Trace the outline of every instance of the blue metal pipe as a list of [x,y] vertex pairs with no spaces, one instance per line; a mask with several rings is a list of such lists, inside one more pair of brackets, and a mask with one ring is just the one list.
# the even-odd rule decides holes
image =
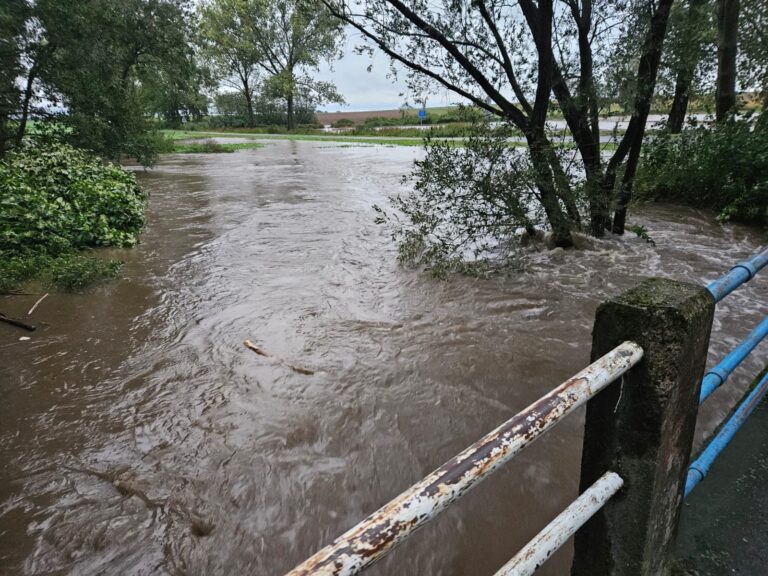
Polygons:
[[685,497],[687,497],[693,489],[708,473],[711,466],[717,457],[729,443],[768,391],[768,372],[760,382],[749,394],[696,460],[689,466],[685,489]]
[[707,288],[714,297],[716,302],[720,301],[742,284],[750,280],[763,268],[768,264],[768,247],[749,260],[739,263],[732,268],[729,272],[719,279],[709,284]]
[[758,326],[750,333],[748,337],[735,348],[718,364],[705,374],[702,383],[699,404],[703,403],[706,398],[727,380],[730,375],[736,368],[768,334],[768,316],[766,316]]

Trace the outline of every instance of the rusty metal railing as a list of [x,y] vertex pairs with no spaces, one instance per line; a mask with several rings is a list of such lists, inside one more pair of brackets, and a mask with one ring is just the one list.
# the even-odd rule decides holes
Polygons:
[[287,576],[353,576],[381,558],[415,531],[435,517],[450,504],[458,499],[605,387],[620,377],[643,358],[643,348],[632,342],[626,341],[510,419],[358,524],[290,572]]

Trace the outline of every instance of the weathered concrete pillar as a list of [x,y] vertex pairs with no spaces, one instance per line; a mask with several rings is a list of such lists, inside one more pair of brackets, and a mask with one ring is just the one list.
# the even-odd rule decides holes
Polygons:
[[587,407],[581,475],[581,492],[586,489],[608,470],[618,473],[625,482],[623,489],[576,534],[572,576],[656,576],[669,574],[697,414],[700,383],[705,365],[715,302],[705,287],[659,279],[650,279],[622,295],[598,306],[593,334],[592,359],[597,359],[625,340],[636,341],[644,350],[643,360],[623,377],[590,401]]

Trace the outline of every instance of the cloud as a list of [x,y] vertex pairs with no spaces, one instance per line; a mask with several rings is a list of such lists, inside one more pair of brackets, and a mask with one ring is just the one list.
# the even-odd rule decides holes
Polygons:
[[[367,54],[355,54],[354,47],[363,43],[360,33],[347,27],[343,58],[330,66],[323,63],[317,76],[318,79],[334,82],[346,101],[347,105],[326,104],[319,107],[325,111],[335,111],[339,110],[356,111],[399,108],[406,100],[413,105],[413,100],[408,93],[404,80],[405,73],[402,67],[398,66],[398,78],[391,78],[390,59],[379,50],[374,49],[373,58]],[[429,105],[441,106],[450,104],[458,100],[458,96],[451,96],[448,92],[430,97]],[[372,64],[371,73],[366,70]]]

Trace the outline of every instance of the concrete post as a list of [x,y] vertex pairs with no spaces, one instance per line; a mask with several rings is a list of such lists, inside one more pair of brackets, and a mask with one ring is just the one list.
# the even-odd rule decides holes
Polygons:
[[625,340],[636,341],[644,350],[644,359],[622,378],[590,401],[587,407],[581,474],[581,491],[585,490],[607,471],[616,472],[625,482],[623,489],[576,534],[572,576],[662,576],[670,573],[672,556],[696,421],[700,384],[705,365],[715,301],[704,287],[661,279],[650,279],[622,295],[599,306],[593,332],[592,359],[596,359]]

